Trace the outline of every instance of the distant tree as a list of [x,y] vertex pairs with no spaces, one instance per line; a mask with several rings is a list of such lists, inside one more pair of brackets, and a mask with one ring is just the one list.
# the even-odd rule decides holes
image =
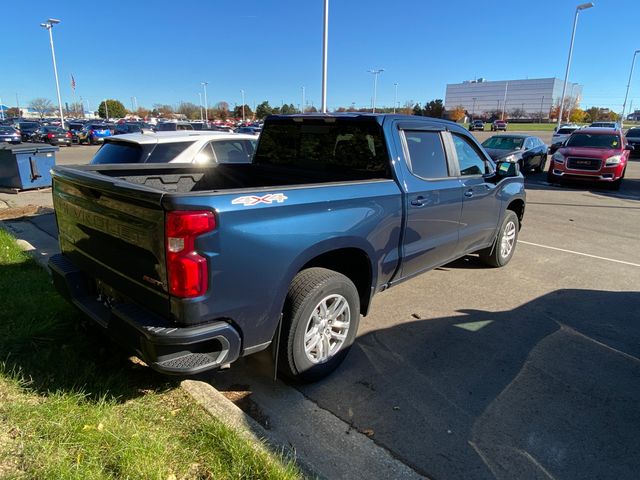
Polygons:
[[221,102],[217,102],[214,106],[215,117],[221,120],[226,121],[226,120],[229,116],[229,105],[228,103],[224,101],[219,101]]
[[585,122],[585,117],[586,119],[587,113],[580,108],[576,108],[571,111],[570,117],[570,121],[574,123],[581,123]]
[[270,106],[268,101],[264,101],[258,105],[256,109],[256,117],[260,119],[264,118],[269,115],[273,113],[273,108]]
[[143,107],[139,107],[135,112],[132,112],[138,117],[144,119],[148,117],[150,115],[151,111]]
[[190,119],[200,119],[200,106],[197,105],[191,102],[181,102],[178,106],[176,112],[185,116]]
[[588,122],[593,122],[598,120],[599,113],[600,109],[597,107],[593,106],[586,110],[585,121]]
[[461,120],[466,116],[465,113],[464,107],[460,105],[458,106],[457,106],[452,110],[448,112],[449,119],[455,122],[457,122]]
[[442,118],[445,110],[444,105],[442,99],[436,99],[426,103],[423,111],[423,115],[426,116],[436,118]]
[[108,118],[122,118],[126,115],[127,111],[122,102],[112,99],[107,99],[105,108],[105,101],[101,102],[98,109],[98,113],[99,117],[107,119],[107,112],[108,114]]
[[16,107],[11,107],[4,112],[7,117],[20,117],[21,115],[21,110],[20,110]]
[[152,112],[153,115],[159,117],[171,118],[174,113],[174,109],[171,105],[165,104],[154,104]]
[[516,108],[512,110],[509,114],[511,118],[520,119],[524,118],[527,114],[525,110],[521,108]]
[[[238,119],[242,119],[243,115],[242,114],[242,105],[236,105],[233,111],[233,117]],[[245,104],[244,109],[245,119],[249,119],[253,118],[253,113],[249,105]]]
[[607,120],[614,121],[619,121],[620,119],[620,114],[616,113],[613,111],[609,111]]
[[[292,104],[284,104],[281,109],[281,113],[284,114],[291,114],[298,113],[298,109]],[[343,108],[345,107],[340,107],[342,108],[337,110],[340,111],[345,111],[347,110]]]
[[406,101],[404,105],[398,109],[397,113],[407,115],[414,115],[413,108],[414,103],[411,99],[410,101]]
[[423,114],[423,110],[419,103],[416,103],[413,107],[413,109],[412,110],[414,115],[418,116],[422,116]]
[[29,104],[29,108],[37,112],[41,116],[39,117],[43,118],[54,110],[53,103],[49,99],[43,98],[34,98]]
[[77,102],[69,105],[69,109],[66,114],[77,116],[82,116],[84,112],[84,107],[81,102]]
[[[306,107],[305,112],[310,113],[317,113],[318,111],[318,109],[314,106],[313,105],[309,107],[309,106]],[[367,111],[369,110],[364,110]]]

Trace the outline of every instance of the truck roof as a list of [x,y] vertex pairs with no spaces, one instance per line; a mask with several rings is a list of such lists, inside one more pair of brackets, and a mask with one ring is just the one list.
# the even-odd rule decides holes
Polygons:
[[184,141],[194,141],[210,139],[248,139],[255,140],[256,137],[252,135],[241,134],[219,131],[206,131],[184,130],[182,131],[141,132],[135,133],[118,135],[109,137],[108,142],[123,141],[141,144],[170,143]]
[[270,115],[265,120],[275,119],[279,119],[283,120],[288,119],[300,120],[309,119],[323,119],[328,121],[331,119],[351,118],[358,119],[374,119],[380,124],[390,120],[423,121],[430,123],[440,124],[446,127],[454,127],[466,131],[461,125],[451,121],[437,118],[413,115],[378,113],[352,112],[343,112],[325,113],[316,112],[312,113],[283,115]]

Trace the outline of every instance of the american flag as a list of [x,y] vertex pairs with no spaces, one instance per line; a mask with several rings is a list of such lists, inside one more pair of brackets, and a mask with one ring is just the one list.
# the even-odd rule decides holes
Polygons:
[[71,86],[74,91],[75,91],[76,85],[75,79],[74,78],[72,73],[71,75]]

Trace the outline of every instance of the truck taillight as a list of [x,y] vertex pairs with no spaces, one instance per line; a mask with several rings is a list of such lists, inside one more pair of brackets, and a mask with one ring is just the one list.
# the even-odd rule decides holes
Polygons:
[[175,297],[188,298],[203,295],[208,290],[208,267],[207,260],[195,251],[195,240],[199,235],[214,230],[216,226],[214,214],[209,211],[171,211],[166,213],[165,222],[165,237],[167,270],[169,293]]

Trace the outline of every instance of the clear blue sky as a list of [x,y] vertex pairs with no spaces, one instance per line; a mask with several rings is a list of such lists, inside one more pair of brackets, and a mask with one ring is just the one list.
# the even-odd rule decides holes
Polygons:
[[[301,103],[301,85],[306,87],[307,102],[320,105],[323,0],[256,0],[108,1],[16,0],[3,3],[3,41],[0,45],[0,97],[5,104],[14,105],[16,92],[23,106],[36,97],[56,98],[47,31],[38,25],[50,16],[63,21],[53,29],[63,101],[71,102],[70,74],[77,80],[76,95],[88,99],[93,109],[103,97],[120,99],[129,108],[134,95],[141,106],[189,101],[197,104],[201,81],[208,81],[209,106],[222,99],[232,105],[241,103],[240,89],[245,89],[247,102]],[[330,0],[328,108],[351,105],[370,106],[373,82],[368,69],[385,68],[379,79],[377,105],[393,105],[394,83],[398,83],[398,100],[420,102],[444,97],[446,84],[482,76],[489,80],[553,77],[564,78],[573,14],[581,0],[476,0]],[[595,0],[596,6],[580,14],[570,80],[584,84],[583,108],[595,105],[621,110],[633,51],[640,48],[637,25],[640,18],[640,0]],[[640,109],[640,64],[631,86],[630,99]]]

